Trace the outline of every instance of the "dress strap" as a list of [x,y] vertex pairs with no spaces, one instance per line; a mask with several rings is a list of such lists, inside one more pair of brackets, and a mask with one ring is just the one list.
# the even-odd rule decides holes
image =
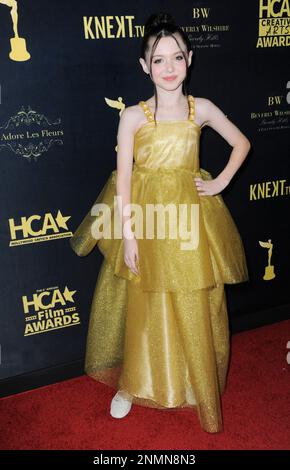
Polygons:
[[142,107],[147,119],[149,122],[154,121],[154,116],[153,116],[149,107],[145,101],[140,101],[139,104]]
[[195,100],[193,96],[192,95],[188,95],[189,109],[189,114],[188,118],[190,121],[194,121],[195,119]]
[[[194,121],[195,115],[195,103],[194,98],[192,95],[188,95],[189,112],[188,119],[188,120],[193,121]],[[145,101],[140,101],[138,104],[141,106],[149,122],[154,121],[154,117],[149,107]]]

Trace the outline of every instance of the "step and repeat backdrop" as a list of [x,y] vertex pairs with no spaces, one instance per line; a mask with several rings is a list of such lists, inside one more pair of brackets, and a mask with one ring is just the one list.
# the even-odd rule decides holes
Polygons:
[[[148,99],[153,93],[153,85],[139,63],[144,24],[149,15],[165,8],[188,33],[194,54],[189,91],[193,96],[209,98],[232,120],[251,141],[252,147],[246,160],[223,195],[240,232],[245,246],[250,278],[249,282],[226,287],[229,313],[232,325],[244,316],[261,314],[261,325],[266,311],[289,304],[290,271],[289,216],[289,184],[290,76],[289,72],[290,10],[289,0],[247,0],[236,2],[207,0],[195,1],[149,1],[83,0],[77,3],[66,0],[0,0],[0,197],[1,349],[0,379],[7,379],[80,360],[84,357],[91,301],[102,258],[97,247],[88,257],[80,258],[70,248],[69,239],[93,203],[116,164],[117,131],[120,113],[123,108]],[[232,149],[224,139],[208,126],[201,131],[200,166],[216,176],[226,164]]]

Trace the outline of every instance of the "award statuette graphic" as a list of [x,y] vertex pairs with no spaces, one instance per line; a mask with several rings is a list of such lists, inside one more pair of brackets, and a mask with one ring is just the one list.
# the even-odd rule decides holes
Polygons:
[[271,280],[275,278],[274,267],[274,266],[270,264],[272,255],[273,245],[270,238],[269,240],[268,238],[268,242],[265,242],[259,241],[260,246],[264,248],[268,248],[268,264],[265,269],[265,272],[263,278],[265,280]]
[[6,5],[11,8],[10,13],[12,18],[14,37],[10,39],[11,50],[9,54],[10,59],[17,61],[25,61],[30,59],[30,55],[26,48],[26,39],[19,37],[18,32],[18,21],[17,0],[0,0],[0,4]]
[[[112,108],[119,109],[119,115],[120,117],[125,108],[125,105],[122,100],[123,100],[122,97],[118,97],[118,100],[113,100],[105,97],[105,100],[108,105]],[[115,149],[116,153],[117,151],[118,146],[116,144]]]

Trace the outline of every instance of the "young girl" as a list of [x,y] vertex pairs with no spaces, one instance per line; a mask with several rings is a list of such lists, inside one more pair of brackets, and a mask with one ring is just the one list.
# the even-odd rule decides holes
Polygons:
[[[119,121],[118,136],[117,170],[113,171],[92,207],[107,207],[109,211],[103,221],[103,231],[110,227],[115,215],[119,214],[121,223],[121,237],[107,237],[97,234],[95,229],[100,212],[89,212],[70,240],[71,246],[79,256],[87,255],[97,244],[104,257],[99,273],[92,303],[86,350],[85,372],[95,379],[111,386],[117,391],[111,403],[110,415],[120,419],[128,414],[133,403],[165,410],[186,407],[195,409],[204,430],[212,433],[222,431],[221,395],[225,388],[229,357],[229,332],[224,284],[240,283],[249,279],[242,240],[220,193],[228,184],[246,157],[250,147],[249,141],[211,100],[186,95],[185,85],[192,56],[190,42],[181,28],[176,25],[170,15],[162,13],[150,17],[145,26],[140,62],[144,72],[149,75],[154,85],[154,96],[124,110]],[[172,238],[169,234],[170,225],[167,218],[163,226],[166,234],[164,238],[156,236],[161,222],[148,237],[146,229],[151,227],[144,213],[150,204],[179,209],[181,204],[186,207],[185,215],[194,217],[195,225],[194,240],[185,242],[180,229]],[[221,173],[216,177],[199,167],[199,146],[201,131],[205,125],[212,126],[233,148],[229,161]],[[142,209],[143,214],[131,219],[125,208],[128,203]],[[183,215],[176,210],[174,224],[171,230],[180,226]],[[137,236],[132,228],[142,220],[143,226],[142,236]]]

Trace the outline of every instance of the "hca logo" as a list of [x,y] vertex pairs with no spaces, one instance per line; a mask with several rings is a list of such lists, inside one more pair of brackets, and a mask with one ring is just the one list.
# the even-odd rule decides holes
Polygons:
[[9,223],[11,238],[10,246],[38,241],[47,241],[51,239],[67,237],[71,236],[73,234],[68,231],[67,222],[71,216],[63,216],[59,209],[56,218],[51,212],[47,213],[42,216],[37,214],[26,217],[21,217],[21,222],[17,223],[14,218],[9,218]]
[[52,291],[45,290],[40,293],[34,293],[30,301],[26,295],[22,296],[23,307],[25,314],[29,314],[29,309],[32,308],[36,312],[47,309],[51,308],[60,307],[64,307],[69,302],[74,304],[74,299],[73,297],[77,290],[69,290],[67,285],[63,291],[57,288]]

